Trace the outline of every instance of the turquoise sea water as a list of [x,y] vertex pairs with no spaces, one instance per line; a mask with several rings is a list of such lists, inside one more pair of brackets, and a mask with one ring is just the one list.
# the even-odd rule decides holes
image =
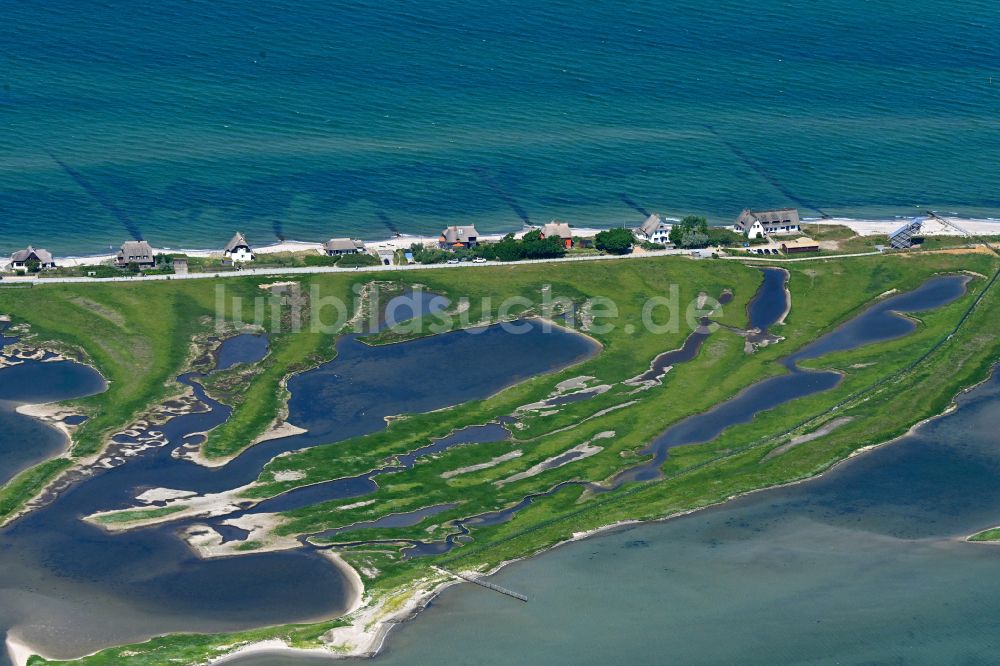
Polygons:
[[971,216],[1000,216],[996,179],[1000,157],[1000,5],[987,1],[761,2],[527,2],[523,1],[329,2],[165,0],[154,2],[4,2],[0,42],[0,252],[32,242],[63,254],[100,251],[135,234],[169,247],[221,247],[237,227],[260,245],[279,237],[308,240],[350,235],[379,239],[392,232],[435,233],[444,223],[475,222],[483,232],[506,230],[558,217],[585,227],[637,222],[646,211],[707,213],[716,221],[728,221],[744,206],[798,205],[807,215],[907,215],[927,206]]

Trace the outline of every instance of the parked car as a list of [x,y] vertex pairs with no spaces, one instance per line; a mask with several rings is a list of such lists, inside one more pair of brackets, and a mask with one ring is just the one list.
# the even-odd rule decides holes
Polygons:
[[453,258],[447,260],[447,264],[458,264],[459,262],[459,260],[455,258]]
[[483,257],[477,257],[473,259],[473,263],[485,263],[488,261]]

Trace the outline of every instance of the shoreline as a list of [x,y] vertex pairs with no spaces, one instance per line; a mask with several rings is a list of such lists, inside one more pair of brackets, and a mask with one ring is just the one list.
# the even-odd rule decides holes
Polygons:
[[[336,654],[332,653],[326,648],[297,648],[289,647],[279,639],[269,639],[241,646],[230,652],[200,663],[212,665],[226,663],[251,655],[265,653],[274,653],[292,656],[310,655],[337,658]],[[365,588],[363,581],[357,571],[343,560],[337,553],[330,551],[323,551],[319,554],[326,559],[343,574],[349,591],[347,609],[336,617],[343,617],[356,612],[363,606]],[[55,660],[9,632],[5,638],[5,646],[8,657],[15,666],[26,666],[33,655],[48,660]],[[106,648],[102,648],[76,658],[80,659],[96,654]],[[317,618],[316,623],[324,620]]]
[[[174,522],[180,519],[192,519],[218,517],[233,514],[236,503],[253,502],[249,508],[297,490],[345,479],[352,477],[337,477],[290,488],[270,497],[252,499],[240,497],[240,493],[257,486],[258,480],[226,491],[166,499],[165,505],[185,505],[183,509],[173,513],[136,522],[128,522],[117,524],[100,523],[99,516],[114,514],[124,510],[144,510],[153,507],[151,503],[141,506],[135,505],[125,509],[116,509],[94,513],[81,519],[111,533],[119,533]],[[310,432],[285,421],[283,426],[270,429],[261,435],[260,439],[229,458],[207,459],[200,451],[200,447],[180,455],[191,462],[209,468],[221,468],[258,443]],[[589,343],[593,348],[587,355],[563,368],[542,373],[536,378],[569,370],[583,364],[604,349],[603,343],[587,334],[538,315],[532,315],[518,321],[532,320],[547,323],[562,330],[567,334],[579,336]],[[517,381],[502,387],[485,399],[490,399],[523,382]],[[198,550],[188,541],[189,546],[202,557],[209,557],[210,549]],[[255,553],[271,550],[293,548],[297,546],[285,545],[279,548],[255,549]],[[452,409],[457,405],[450,405],[433,410],[429,413]],[[219,557],[240,554],[225,552],[210,556]],[[465,329],[456,329],[439,335],[447,335],[459,332]],[[286,429],[288,434],[265,435]],[[154,491],[171,491],[167,488],[153,488]],[[388,344],[401,344],[410,340],[400,340]],[[387,424],[396,416],[387,416]],[[282,409],[287,409],[287,398]],[[504,322],[497,322],[488,326],[498,325]],[[457,429],[463,430],[472,425]],[[414,453],[415,449],[405,453]]]
[[[570,538],[522,557],[502,562],[491,570],[487,575],[497,572],[507,565],[547,552],[564,544],[637,524],[660,522],[691,514],[697,511],[722,505],[750,494],[803,483],[819,478],[856,456],[898,441],[910,435],[927,423],[952,413],[959,407],[958,398],[986,382],[997,372],[998,364],[994,362],[984,379],[958,391],[941,413],[930,416],[910,426],[904,433],[884,441],[854,450],[848,456],[832,462],[828,467],[808,476],[793,481],[763,487],[732,495],[711,504],[649,520],[625,520],[573,534]],[[380,600],[365,617],[369,622],[361,633],[369,647],[376,644],[375,651],[380,650],[391,628],[400,621],[401,614],[411,617],[427,604],[420,602],[426,598],[429,602],[446,587],[461,581],[440,581],[433,578],[415,582],[411,589],[403,588],[403,593],[407,595],[402,609],[394,605],[394,610],[379,618],[376,611],[384,610],[385,598]],[[344,656],[370,656],[370,651],[339,654],[327,648],[286,648],[289,652],[321,654],[333,657]],[[241,650],[258,644],[261,652],[273,652],[280,641],[269,640],[239,648]],[[351,626],[337,629],[356,629],[362,618],[351,619]],[[357,576],[357,571],[338,557],[339,561]],[[426,588],[421,588],[420,583],[434,583]],[[232,655],[222,655],[221,659],[232,658]]]
[[[800,218],[803,225],[839,225],[848,227],[861,236],[866,236],[891,233],[906,221],[923,215],[911,215],[888,218],[848,217]],[[425,236],[417,234],[400,234],[402,235],[364,242],[369,251],[388,251],[407,250],[414,243],[437,244],[439,236]],[[287,252],[315,252],[323,255],[323,241],[282,240],[253,248],[256,254],[273,254]],[[942,215],[946,219],[954,221],[971,233],[981,235],[1000,235],[1000,219],[986,218],[967,218],[951,215]],[[57,265],[64,267],[76,267],[113,261],[116,255],[112,253],[97,252],[56,258]],[[154,246],[154,253],[184,254],[189,257],[204,258],[222,255],[222,248],[174,248]],[[956,230],[931,219],[925,219],[922,234],[926,236],[945,235],[959,235]],[[479,237],[483,241],[499,241],[509,232],[519,238],[532,229],[522,228],[514,231],[484,234]],[[587,227],[573,228],[575,235],[586,238],[592,237],[604,229]],[[0,270],[7,270],[10,260],[4,255],[0,260]],[[672,216],[663,216],[666,221],[672,220]],[[724,228],[732,225],[718,225]]]
[[[65,418],[88,415],[75,411],[65,406],[63,400],[44,403],[21,403],[14,406],[13,412],[19,415],[34,419],[45,426],[59,432],[62,438],[61,448],[55,455],[49,456],[38,462],[30,464],[13,472],[10,477],[0,485],[5,485],[22,473],[42,463],[62,458],[71,460],[70,454],[73,446],[72,433],[80,426],[67,424]],[[0,519],[0,530],[36,508],[29,505],[76,467],[74,464],[53,478],[42,490],[39,494],[32,498],[23,506],[5,519]]]
[[[854,450],[847,456],[834,462],[828,467],[812,475],[784,483],[767,486],[732,495],[721,500],[707,505],[677,512],[663,517],[646,520],[636,519],[625,519],[606,525],[574,533],[567,539],[530,554],[502,562],[485,572],[475,572],[477,576],[486,577],[497,573],[509,565],[514,564],[543,555],[563,546],[624,529],[666,522],[692,515],[696,513],[723,506],[735,501],[763,492],[805,484],[825,476],[857,457],[887,446],[895,444],[913,435],[921,428],[930,423],[954,413],[960,406],[957,400],[991,380],[1000,368],[1000,361],[993,364],[987,376],[974,384],[959,391],[941,413],[930,416],[915,423],[903,433],[882,442]],[[375,653],[367,654],[342,654],[329,653],[332,659],[358,657],[376,657],[383,647],[380,643]],[[434,600],[445,588],[462,581],[458,580],[444,583],[432,589],[430,601]],[[386,630],[387,634],[395,624],[391,624]],[[292,653],[297,650],[285,647]]]
[[[397,236],[364,242],[366,251],[371,252],[394,252],[398,250],[407,250],[415,243],[437,245],[439,237],[404,234]],[[314,252],[318,254],[325,254],[324,241],[281,240],[277,242],[254,247],[253,252],[260,255],[301,252]],[[116,254],[109,252],[74,255],[55,258],[58,267],[76,267],[110,262],[114,261]],[[175,254],[198,258],[222,257],[224,251],[220,248],[173,248],[153,246],[154,254],[163,253]],[[495,242],[500,240],[508,233],[514,233],[515,237],[520,238],[531,229],[522,229],[512,232],[483,234],[479,236],[481,241]],[[574,228],[574,232],[583,237],[592,237],[604,229],[593,228]],[[5,256],[0,261],[0,270],[6,270],[11,260]]]
[[[890,234],[908,221],[917,218],[924,218],[924,226],[921,230],[921,236],[945,236],[960,235],[958,231],[926,216],[920,214],[893,218],[852,218],[842,217],[820,218],[801,218],[802,225],[839,225],[848,227],[861,236],[867,236],[883,234]],[[1000,235],[1000,219],[980,218],[967,218],[951,215],[942,215],[943,218],[956,223],[970,233],[978,235]]]
[[[851,461],[855,458],[881,448],[895,444],[913,435],[921,428],[928,424],[952,414],[960,407],[958,399],[990,381],[1000,368],[1000,362],[995,362],[986,377],[955,394],[950,402],[942,412],[925,418],[912,425],[903,433],[879,443],[859,448],[815,474],[788,482],[759,488],[732,495],[721,500],[707,505],[682,511],[658,518],[648,520],[634,519],[621,520],[607,525],[578,532],[574,532],[570,538],[533,553],[517,558],[506,560],[485,572],[474,572],[479,576],[491,576],[509,565],[543,555],[560,547],[593,537],[607,534],[618,530],[670,521],[729,504],[734,501],[756,494],[777,489],[791,487],[807,483],[825,476]],[[330,652],[332,658],[340,658],[376,656],[383,645],[379,646],[374,654],[349,654],[339,655]],[[440,585],[431,590],[431,601],[447,587],[461,580]],[[393,624],[386,629],[386,634],[392,629]],[[295,648],[287,648],[294,653]]]
[[[338,617],[345,617],[360,610],[361,614],[347,626],[332,630],[329,635],[332,639],[338,632],[359,642],[350,645],[351,649],[336,651],[331,648],[297,648],[289,646],[279,639],[270,639],[242,646],[233,652],[205,662],[212,665],[228,662],[241,657],[257,654],[282,654],[290,656],[310,655],[328,657],[331,661],[356,658],[373,658],[381,652],[393,628],[403,622],[413,619],[447,588],[462,582],[459,578],[453,577],[421,589],[418,581],[413,585],[407,598],[396,610],[382,617],[378,617],[383,601],[366,610],[361,606]],[[713,503],[648,520],[628,519],[574,533],[569,538],[524,556],[504,561],[484,572],[469,571],[479,577],[489,577],[510,565],[543,555],[565,545],[624,529],[670,521],[722,506],[759,493],[804,484],[825,476],[858,457],[867,453],[899,442],[913,435],[923,426],[954,413],[960,406],[959,399],[989,381],[1000,369],[1000,362],[995,362],[986,376],[981,380],[957,392],[942,412],[925,418],[912,425],[903,433],[879,443],[859,448],[815,474],[783,483],[754,489],[732,495]],[[332,551],[328,556],[334,565],[347,574],[360,578],[358,571]],[[11,646],[12,638],[8,636],[8,644],[13,657],[15,648],[30,656],[32,648],[20,642]],[[24,666],[25,662],[14,662],[19,666]]]
[[[417,581],[406,590],[407,598],[386,615],[380,615],[387,600],[382,599],[369,608],[364,606],[364,584],[357,570],[335,552],[328,549],[321,552],[349,581],[354,598],[347,611],[330,619],[346,618],[354,613],[359,613],[345,626],[329,631],[328,647],[306,648],[291,647],[279,639],[269,639],[248,644],[202,663],[217,664],[230,662],[241,657],[257,654],[309,655],[327,657],[331,660],[376,657],[381,651],[393,627],[414,618],[448,587],[461,583],[461,579],[437,580],[429,587],[421,587],[421,581]],[[474,571],[468,572],[483,577],[493,575],[509,565],[542,555],[562,546],[622,529],[670,521],[724,505],[755,494],[806,483],[825,476],[857,457],[896,443],[914,434],[923,426],[954,413],[960,407],[959,399],[991,380],[1000,368],[1000,362],[994,362],[984,378],[956,393],[943,411],[914,423],[905,432],[879,443],[859,448],[814,474],[787,482],[754,489],[732,495],[713,503],[648,520],[628,519],[571,534],[569,538],[518,558],[503,561],[485,572]],[[8,633],[6,640],[7,652],[16,666],[25,666],[32,655],[45,656],[40,651]],[[337,652],[333,649],[338,634],[346,641],[353,641]]]
[[5,640],[5,646],[7,654],[11,662],[15,666],[26,666],[29,660],[33,656],[37,656],[47,660],[51,660],[51,658],[40,652],[19,638],[9,633],[8,633]]
[[24,403],[17,405],[14,410],[17,414],[33,418],[63,434],[64,448],[60,455],[68,453],[72,444],[72,437],[73,429],[79,426],[71,426],[65,422],[65,418],[87,415],[62,406],[62,400],[44,403]]

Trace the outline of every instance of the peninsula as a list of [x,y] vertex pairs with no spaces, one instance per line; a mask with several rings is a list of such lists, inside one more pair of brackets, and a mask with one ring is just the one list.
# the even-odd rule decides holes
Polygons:
[[[343,597],[339,611],[306,622],[278,617],[230,631],[149,632],[141,641],[78,652],[13,632],[7,642],[22,663],[106,664],[201,663],[263,646],[362,656],[377,653],[391,627],[424,607],[443,587],[487,575],[505,564],[618,525],[679,516],[759,489],[806,480],[947,410],[956,394],[984,380],[1000,357],[998,275],[1000,259],[988,244],[847,257],[820,255],[795,261],[697,260],[684,256],[481,266],[477,270],[365,271],[119,283],[39,284],[30,288],[0,288],[0,310],[20,340],[0,349],[10,364],[39,352],[91,365],[107,380],[106,391],[28,412],[63,428],[70,440],[64,453],[16,473],[0,490],[0,517],[8,524],[58,506],[69,489],[86,486],[163,450],[163,486],[117,484],[123,496],[110,496],[84,519],[108,539],[140,538],[151,530],[168,530],[206,561],[233,562],[267,553],[306,551],[320,554],[342,573]],[[201,430],[171,431],[185,416]]]

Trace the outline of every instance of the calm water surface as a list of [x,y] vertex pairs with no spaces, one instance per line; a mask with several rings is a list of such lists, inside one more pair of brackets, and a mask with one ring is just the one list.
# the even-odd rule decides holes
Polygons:
[[1000,4],[984,0],[848,2],[637,0],[630,3],[509,0],[429,0],[419,3],[262,0],[168,0],[110,3],[88,0],[4,3],[0,37],[0,245],[3,254],[32,242],[62,254],[100,251],[138,234],[160,247],[221,247],[238,227],[257,245],[279,238],[386,237],[394,231],[436,233],[446,224],[475,222],[482,233],[509,230],[557,217],[579,225],[638,224],[649,211],[705,214],[730,223],[744,206],[795,205],[807,214],[906,215],[931,207],[972,215],[1000,216],[995,176],[1000,151]]
[[89,367],[77,364],[57,362],[26,361],[22,364],[3,369],[0,378],[0,435],[0,483],[4,482],[26,467],[50,457],[62,450],[66,446],[65,438],[58,432],[35,419],[18,414],[15,410],[19,403],[43,403],[97,393],[104,389],[105,383],[98,373]]
[[263,359],[268,352],[269,344],[267,336],[259,334],[240,334],[224,341],[217,352],[216,370],[225,370],[239,364],[253,364]]

